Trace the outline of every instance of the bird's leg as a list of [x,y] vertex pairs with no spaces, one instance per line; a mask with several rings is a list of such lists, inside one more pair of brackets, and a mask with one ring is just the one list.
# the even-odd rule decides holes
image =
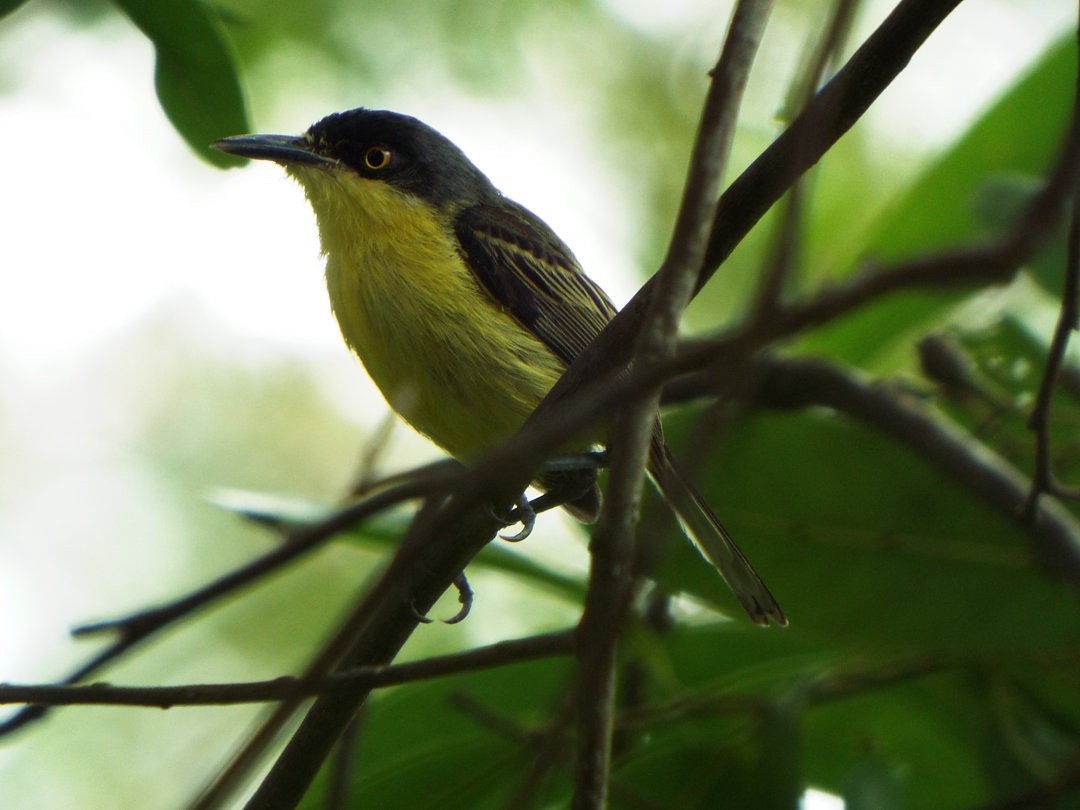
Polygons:
[[500,538],[510,542],[520,542],[530,535],[535,525],[537,514],[573,502],[590,490],[594,486],[597,470],[606,466],[607,456],[606,451],[592,451],[585,453],[561,457],[548,461],[541,470],[538,479],[547,491],[530,502],[524,493],[520,496],[517,507],[505,515],[506,525],[521,523],[523,527],[521,531],[512,535],[499,534]]

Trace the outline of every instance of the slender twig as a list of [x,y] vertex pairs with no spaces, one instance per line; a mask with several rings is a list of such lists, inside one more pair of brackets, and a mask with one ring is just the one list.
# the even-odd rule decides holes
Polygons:
[[332,693],[374,689],[507,665],[540,658],[574,654],[576,630],[565,630],[496,643],[457,653],[431,657],[413,662],[384,666],[361,667],[350,671],[309,678],[283,677],[267,681],[171,686],[129,687],[100,683],[81,685],[34,685],[0,684],[0,705],[19,704],[140,706],[166,709],[183,706],[226,705],[274,701]]
[[[806,182],[808,177],[804,176],[794,182],[783,199],[776,236],[751,310],[750,320],[755,321],[768,319],[782,300],[798,258],[803,217],[807,196]],[[823,80],[830,65],[842,47],[860,0],[835,0],[826,27],[805,67],[794,80],[785,106],[794,114],[804,110]]]
[[1069,233],[1065,277],[1059,314],[1036,399],[1027,426],[1035,433],[1036,458],[1030,493],[1023,510],[1024,519],[1032,520],[1039,497],[1044,492],[1057,495],[1067,495],[1070,491],[1056,483],[1053,476],[1050,443],[1050,410],[1055,385],[1061,369],[1071,333],[1078,328],[1078,296],[1080,292],[1080,193],[1074,199]]
[[[1056,486],[1052,475],[1049,431],[1051,401],[1054,387],[1060,375],[1071,332],[1079,328],[1078,314],[1080,287],[1080,184],[1075,178],[1071,188],[1073,205],[1069,231],[1064,283],[1058,321],[1056,325],[1036,401],[1027,425],[1036,435],[1036,462],[1030,494],[1023,511],[1024,519],[1033,520],[1040,494],[1048,490],[1060,495],[1074,495],[1064,488]],[[1073,107],[1073,131],[1080,130],[1080,69],[1078,69]],[[1076,40],[1080,47],[1080,23],[1076,31]]]
[[1011,281],[1024,263],[1057,232],[1068,200],[1080,177],[1080,111],[1074,106],[1073,117],[1054,165],[1049,171],[1046,182],[1030,201],[1013,226],[992,243],[978,246],[966,245],[952,249],[935,251],[925,256],[885,266],[868,266],[848,280],[825,288],[811,298],[778,309],[767,323],[756,325],[761,342],[822,325],[884,296],[901,290],[925,287],[956,288],[990,284],[1003,284]]
[[[572,807],[576,810],[599,810],[606,807],[610,775],[617,641],[632,592],[633,537],[643,484],[644,471],[653,438],[660,393],[659,385],[635,397],[617,411],[609,452],[611,462],[606,502],[590,544],[591,560],[589,583],[581,624],[580,667],[576,688],[577,726],[577,749]],[[745,86],[771,7],[771,0],[740,0],[734,11],[730,27],[707,94],[680,209],[666,258],[654,278],[654,291],[634,356],[646,362],[659,362],[674,352],[681,315],[694,294],[698,271],[702,265]]]

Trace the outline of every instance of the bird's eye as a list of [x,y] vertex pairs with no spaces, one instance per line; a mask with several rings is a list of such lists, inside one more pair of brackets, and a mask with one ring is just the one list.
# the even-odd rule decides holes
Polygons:
[[378,171],[384,169],[389,166],[392,158],[392,152],[388,147],[381,145],[377,145],[368,148],[364,154],[364,162],[367,168]]

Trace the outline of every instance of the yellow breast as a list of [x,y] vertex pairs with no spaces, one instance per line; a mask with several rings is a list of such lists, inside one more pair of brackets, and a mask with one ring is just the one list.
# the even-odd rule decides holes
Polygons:
[[547,347],[497,304],[463,263],[450,222],[430,206],[381,182],[298,166],[291,171],[303,185],[316,214],[327,265],[326,275],[331,304],[345,339],[396,412],[455,457],[467,461],[492,448],[518,428],[562,373],[564,365]]

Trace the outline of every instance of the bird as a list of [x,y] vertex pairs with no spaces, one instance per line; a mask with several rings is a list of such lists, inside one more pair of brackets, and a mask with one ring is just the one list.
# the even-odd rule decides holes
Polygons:
[[[617,313],[606,293],[588,277],[567,245],[537,215],[502,194],[479,168],[449,139],[417,118],[396,112],[362,107],[325,116],[301,135],[250,134],[222,138],[213,147],[239,157],[277,162],[302,188],[315,214],[325,265],[330,304],[347,346],[357,355],[393,410],[415,429],[467,466],[516,432],[563,373]],[[717,568],[753,623],[787,625],[783,610],[707,502],[681,470],[664,438],[658,417],[648,459],[647,474],[701,554]],[[565,492],[563,507],[582,522],[596,519],[601,503],[594,469],[583,478],[582,472],[540,474],[538,487]]]

